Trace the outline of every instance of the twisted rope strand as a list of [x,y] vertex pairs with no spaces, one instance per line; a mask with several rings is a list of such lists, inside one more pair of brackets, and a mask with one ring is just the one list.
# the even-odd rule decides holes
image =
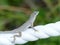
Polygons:
[[[33,27],[38,31],[35,31],[31,28],[27,29],[27,30],[22,32],[22,36],[20,37],[16,37],[15,43],[12,43],[13,39],[13,35],[18,35],[18,33],[16,33],[10,34],[12,33],[4,34],[0,34],[0,45],[11,45],[20,44],[24,44],[28,42],[29,41],[35,41],[39,39],[50,38],[48,37],[55,36],[60,36],[60,21],[59,21],[55,23],[52,23],[44,25],[40,25]],[[5,40],[5,41],[4,42],[4,40]]]

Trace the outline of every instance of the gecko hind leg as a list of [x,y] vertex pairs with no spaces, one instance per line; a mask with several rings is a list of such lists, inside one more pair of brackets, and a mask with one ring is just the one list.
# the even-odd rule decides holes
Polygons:
[[22,35],[22,33],[20,32],[17,33],[20,35],[14,35],[13,38],[14,38],[13,43],[15,43],[16,37],[21,37]]

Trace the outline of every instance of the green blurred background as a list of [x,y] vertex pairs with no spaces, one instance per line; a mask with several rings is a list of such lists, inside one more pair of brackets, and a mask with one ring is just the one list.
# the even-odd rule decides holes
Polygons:
[[[34,4],[36,8],[37,6],[39,11],[40,12],[36,19],[34,23],[34,26],[38,25],[42,25],[40,24],[44,25],[49,23],[53,23],[59,21],[60,21],[60,0],[29,0],[28,2],[30,3],[25,2],[28,0],[0,0],[0,31],[11,30],[15,29],[21,25],[25,22],[27,21],[30,16],[30,13],[31,15],[32,11],[34,11],[35,8],[34,7],[33,8]],[[47,39],[41,39],[33,42],[29,42],[25,44],[22,45],[60,45],[60,37],[59,36],[57,37],[51,37]],[[30,1],[34,2],[32,3],[33,6],[29,5],[30,4],[31,4],[29,1]],[[31,7],[32,7],[32,8],[31,9]]]

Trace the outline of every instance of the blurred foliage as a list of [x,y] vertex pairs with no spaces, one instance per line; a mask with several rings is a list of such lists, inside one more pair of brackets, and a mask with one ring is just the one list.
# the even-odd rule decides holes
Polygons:
[[[0,24],[1,24],[1,27],[3,26],[4,27],[6,28],[3,30],[3,28],[0,28],[0,30],[3,30],[4,31],[4,30],[11,30],[14,29],[20,26],[21,25],[27,20],[28,16],[25,15],[23,12],[12,12],[12,11],[7,11],[7,10],[4,10],[0,12]],[[23,19],[22,18],[23,18]],[[5,22],[4,22],[5,21]],[[2,24],[1,23],[2,23]],[[5,24],[4,24],[5,23]],[[4,26],[3,25],[4,25]]]
[[23,0],[8,0],[8,3],[13,6],[13,5],[16,6],[20,6],[23,2]]
[[[44,25],[50,23],[57,22],[55,21],[60,21],[60,0],[33,0],[39,8],[39,10],[40,12],[35,21],[34,26],[38,25],[42,25],[40,24]],[[7,7],[6,9],[0,10],[0,29],[1,31],[10,30],[14,29],[18,27],[28,20],[29,16],[30,15],[27,15],[23,12],[19,11],[15,11],[7,10]],[[60,37],[51,37],[47,39],[41,39],[36,41],[30,42],[29,42],[23,45],[60,45]],[[24,0],[0,0],[0,4],[1,6],[0,7],[3,6],[16,6],[12,9],[15,9],[15,7],[19,7],[20,9],[21,5],[23,8],[25,6],[26,10],[27,8],[29,9],[29,13],[31,11],[28,7],[27,5],[26,6]],[[28,10],[24,11],[28,13],[28,11],[26,11]],[[4,8],[5,7],[3,7],[3,8]],[[0,8],[0,9],[1,9],[2,8]]]

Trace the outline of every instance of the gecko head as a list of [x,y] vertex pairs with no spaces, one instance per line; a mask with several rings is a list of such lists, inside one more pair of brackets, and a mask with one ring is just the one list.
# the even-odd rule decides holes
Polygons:
[[39,11],[34,11],[33,15],[38,15],[39,13]]
[[30,17],[32,18],[36,17],[39,13],[39,11],[34,11],[31,15]]

